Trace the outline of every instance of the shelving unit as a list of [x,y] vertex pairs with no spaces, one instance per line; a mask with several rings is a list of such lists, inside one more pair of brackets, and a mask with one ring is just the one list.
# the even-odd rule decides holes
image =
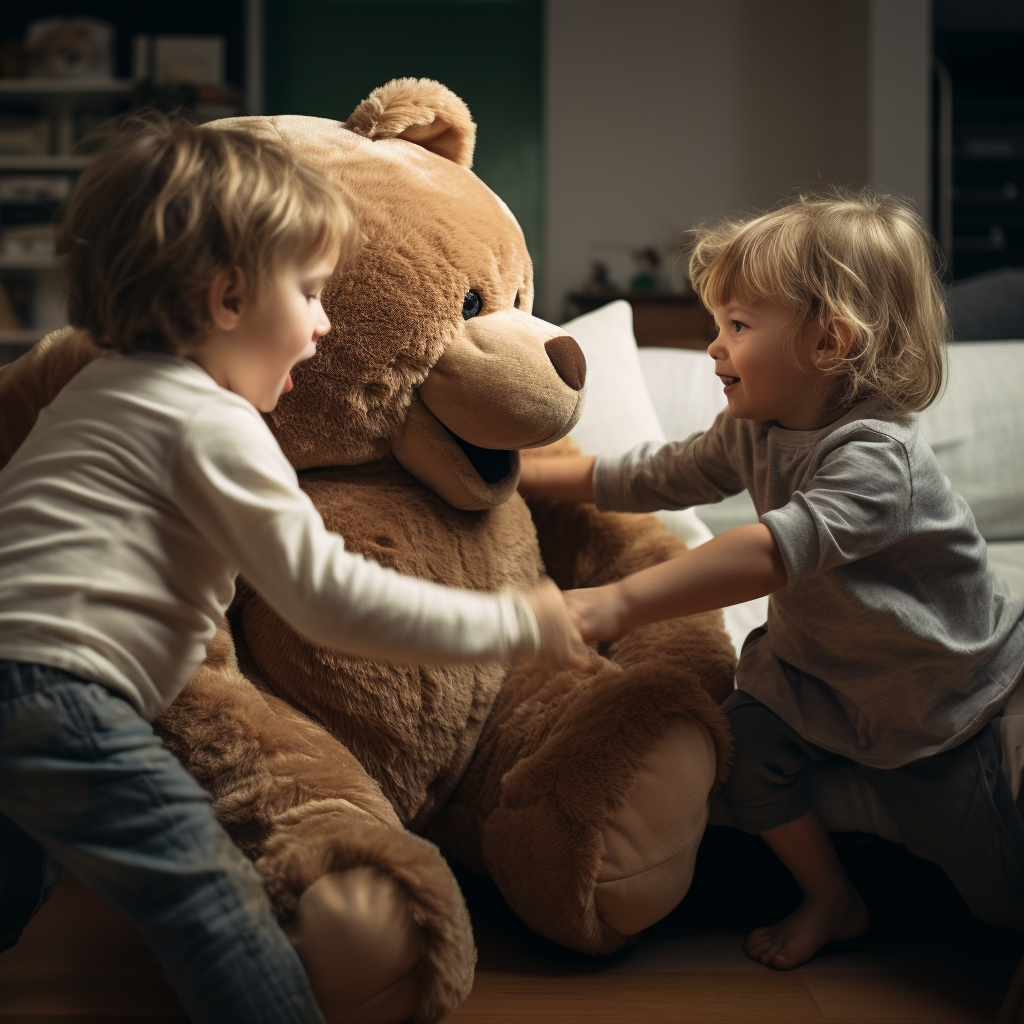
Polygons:
[[[0,79],[0,115],[28,113],[50,121],[50,152],[42,154],[0,154],[0,182],[12,176],[76,176],[89,163],[89,157],[73,153],[77,132],[76,120],[84,113],[102,117],[112,114],[127,101],[135,84],[128,79]],[[0,330],[0,365],[15,358],[47,333],[65,323],[59,275],[59,265],[54,253],[43,251],[12,253],[5,251],[0,233],[0,279],[16,290],[24,287],[32,296],[24,327]]]
[[1024,85],[1018,72],[1020,47],[1024,44],[1024,11],[1009,4],[989,9],[963,0],[944,0],[935,7],[935,183],[937,232],[955,280],[1003,267],[1024,265]]

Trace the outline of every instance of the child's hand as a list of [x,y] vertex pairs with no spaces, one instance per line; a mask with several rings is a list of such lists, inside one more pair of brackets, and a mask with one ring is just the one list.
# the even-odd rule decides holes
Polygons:
[[571,617],[583,639],[586,643],[618,639],[628,628],[625,618],[627,607],[615,585],[604,586],[566,591],[563,595]]
[[586,667],[590,661],[590,653],[572,622],[562,593],[551,579],[543,577],[538,584],[524,595],[536,616],[540,637],[539,655],[557,663],[577,668]]

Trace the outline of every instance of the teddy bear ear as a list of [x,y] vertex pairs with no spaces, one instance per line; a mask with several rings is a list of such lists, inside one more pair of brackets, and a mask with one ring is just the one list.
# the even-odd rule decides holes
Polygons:
[[399,138],[421,146],[464,167],[471,168],[475,142],[476,128],[465,102],[440,83],[429,79],[402,78],[394,80],[376,89],[354,110],[345,123],[346,128],[370,140]]

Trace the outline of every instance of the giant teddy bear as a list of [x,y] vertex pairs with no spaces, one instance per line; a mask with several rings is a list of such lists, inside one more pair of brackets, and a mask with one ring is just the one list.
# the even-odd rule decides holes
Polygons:
[[[646,626],[596,650],[588,670],[567,672],[535,659],[513,669],[497,664],[411,669],[315,647],[288,627],[240,580],[234,605],[205,662],[157,726],[167,744],[211,793],[217,815],[258,868],[281,921],[299,950],[329,1022],[437,1020],[464,999],[471,986],[475,955],[468,915],[444,855],[493,878],[510,905],[535,931],[575,949],[605,954],[667,913],[688,890],[711,791],[728,764],[729,738],[717,703],[732,687],[733,653],[717,612]],[[347,548],[406,574],[479,590],[528,586],[546,571],[564,588],[600,584],[676,554],[683,548],[655,519],[548,501],[529,508],[516,491],[521,450],[542,448],[563,437],[578,419],[585,392],[586,364],[579,347],[564,331],[532,315],[532,269],[520,228],[506,206],[470,170],[476,129],[462,100],[435,82],[403,78],[374,91],[344,123],[301,116],[251,117],[221,122],[276,138],[335,182],[359,219],[362,241],[358,254],[329,284],[323,301],[333,326],[268,421],[329,528],[344,536]],[[99,354],[87,338],[66,328],[0,373],[1,465],[45,404],[78,367]]]

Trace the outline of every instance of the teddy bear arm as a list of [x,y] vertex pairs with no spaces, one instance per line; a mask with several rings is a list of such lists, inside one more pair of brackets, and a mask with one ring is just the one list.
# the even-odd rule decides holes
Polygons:
[[31,430],[41,409],[50,403],[65,384],[83,367],[103,353],[85,332],[66,327],[47,335],[26,353],[13,362],[0,368],[0,469],[6,464]]
[[685,552],[685,544],[651,515],[600,511],[592,503],[530,500],[529,505],[546,569],[562,590],[602,585],[644,568],[667,560]]

